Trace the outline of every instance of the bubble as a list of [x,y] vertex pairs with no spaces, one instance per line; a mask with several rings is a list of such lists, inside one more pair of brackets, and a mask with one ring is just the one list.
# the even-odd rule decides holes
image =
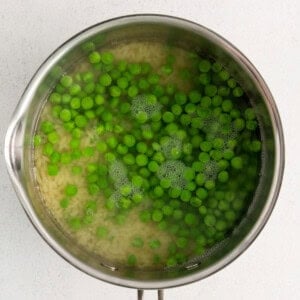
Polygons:
[[160,167],[157,173],[159,179],[166,179],[170,180],[171,184],[171,187],[175,188],[184,188],[186,185],[186,181],[184,177],[184,173],[187,169],[186,165],[182,162],[177,160],[170,160],[165,162],[160,166]]
[[116,188],[118,189],[120,186],[125,184],[128,183],[127,170],[125,166],[122,162],[118,161],[114,161],[109,167],[109,175],[110,177],[114,183]]
[[149,95],[143,94],[141,95],[137,95],[132,101],[131,108],[132,116],[137,117],[139,113],[145,113],[149,119],[151,117],[156,113],[157,113],[161,110],[162,106],[161,104],[157,102],[156,97],[153,95]]
[[210,160],[205,164],[203,173],[204,173],[206,180],[215,180],[217,176],[219,169],[217,162],[213,160]]
[[233,140],[237,138],[238,137],[238,133],[236,129],[234,127],[232,122],[231,124],[226,127],[224,127],[221,131],[219,135],[219,137],[223,138],[224,142],[225,142],[225,146],[227,146],[227,142],[230,140]]
[[120,201],[122,197],[121,193],[119,191],[115,191],[109,198],[110,201],[114,203],[114,206],[119,208],[120,206]]
[[216,116],[210,115],[204,119],[204,126],[202,130],[206,135],[207,140],[212,140],[216,138],[222,138],[224,141],[224,150],[226,149],[228,145],[227,146],[228,141],[233,140],[234,140],[238,137],[238,133],[231,121],[229,124],[222,124]]
[[182,150],[182,140],[174,136],[175,137],[166,136],[168,137],[164,137],[161,144],[163,154],[167,157],[168,157],[172,156],[174,152],[176,152],[180,153]]
[[217,118],[211,115],[210,115],[204,119],[204,125],[202,131],[206,133],[207,135],[211,135],[212,137],[216,137],[220,132],[222,128],[222,126],[220,122],[219,122]]

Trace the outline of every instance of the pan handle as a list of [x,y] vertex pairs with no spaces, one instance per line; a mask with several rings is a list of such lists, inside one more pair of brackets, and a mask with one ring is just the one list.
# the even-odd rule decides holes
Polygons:
[[[143,300],[144,290],[138,289],[137,292],[137,299],[139,300]],[[158,295],[158,300],[163,300],[164,297],[163,290],[159,289],[158,291],[157,289]]]

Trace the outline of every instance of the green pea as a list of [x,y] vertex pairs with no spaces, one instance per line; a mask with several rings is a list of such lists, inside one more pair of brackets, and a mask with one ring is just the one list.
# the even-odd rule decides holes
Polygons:
[[163,121],[166,123],[170,123],[174,121],[174,117],[175,118],[173,113],[169,111],[168,111],[164,113],[162,117]]
[[77,175],[82,173],[82,167],[80,166],[72,166],[71,171],[73,175]]
[[111,65],[113,63],[114,59],[114,55],[110,52],[103,52],[101,55],[101,60],[103,63],[103,64],[107,65]]
[[190,99],[191,103],[199,103],[201,99],[201,93],[197,90],[191,90],[188,95],[189,99]]
[[69,223],[70,228],[73,230],[79,230],[82,226],[82,222],[80,218],[74,217],[75,218],[71,218],[68,223]]
[[36,134],[37,135],[34,135],[33,141],[33,145],[36,147],[40,145],[42,142],[42,137],[40,135]]
[[[61,160],[60,158],[61,163],[66,165],[70,163],[72,161],[72,157],[70,153],[61,153]],[[80,158],[79,156],[78,158]]]
[[55,131],[50,132],[47,136],[47,140],[52,144],[54,144],[58,143],[59,139],[58,133]]
[[152,213],[152,220],[155,222],[160,222],[163,218],[163,212],[162,214],[161,210],[155,209]]
[[72,184],[68,184],[65,188],[65,195],[71,197],[75,196],[77,194],[78,190],[77,186]]
[[252,131],[256,130],[258,123],[257,125],[257,121],[253,120],[250,120],[246,121],[246,128],[251,131]]
[[209,85],[206,85],[204,91],[207,96],[212,97],[216,95],[218,90],[217,87],[217,86],[211,84],[207,84]]
[[201,141],[200,148],[201,150],[205,152],[209,152],[210,151],[212,147],[212,143],[209,141],[203,141],[202,143]]
[[106,152],[108,148],[107,144],[103,141],[99,141],[96,145],[96,149],[101,153],[102,153]]
[[224,69],[222,70],[218,73],[219,77],[222,81],[226,81],[230,78],[230,74],[229,73],[227,70]]
[[184,237],[179,237],[176,241],[176,246],[179,248],[183,248],[187,247],[188,243],[188,239]]
[[211,82],[211,77],[210,73],[201,73],[198,78],[199,83],[204,86],[205,86]]
[[52,93],[49,97],[49,101],[54,104],[60,104],[61,102],[62,96],[58,93],[54,93],[56,92]]
[[77,127],[82,128],[86,126],[87,125],[87,121],[86,117],[82,115],[79,115],[75,117],[75,123]]
[[260,152],[262,146],[261,141],[257,140],[253,140],[251,143],[250,149],[252,150],[250,151],[256,152]]
[[204,186],[207,190],[211,190],[215,188],[215,182],[212,180],[207,180],[204,185]]
[[90,97],[84,97],[81,101],[81,106],[84,110],[88,110],[92,108],[94,105],[94,100]]
[[215,225],[215,227],[218,231],[222,231],[226,230],[227,226],[227,223],[226,222],[222,220],[218,220]]
[[114,162],[116,159],[116,158],[115,154],[111,152],[107,152],[105,155],[105,160],[110,163]]
[[127,146],[126,146],[122,144],[118,144],[117,149],[116,149],[119,154],[123,155],[127,153],[128,153],[128,149]]
[[170,84],[170,83],[166,85],[166,94],[171,95],[173,95],[177,89],[177,86],[174,84]]
[[182,190],[183,189],[178,188],[174,187],[176,188],[170,188],[168,192],[169,196],[174,199],[177,198],[179,198],[181,194]]
[[205,216],[207,214],[207,210],[206,206],[202,205],[198,208],[198,210],[200,215]]
[[[151,174],[149,170],[146,168],[144,167],[140,169],[140,175],[141,175],[146,178],[148,178]],[[145,187],[146,181],[143,182],[143,183]],[[147,184],[149,185],[148,181]]]
[[161,257],[157,254],[156,253],[153,257],[153,262],[155,265],[160,263],[161,261]]
[[184,108],[184,109],[187,114],[191,114],[195,113],[196,109],[196,105],[193,103],[187,103]]
[[192,206],[197,208],[201,206],[202,202],[202,200],[197,197],[192,197],[190,200],[191,207]]
[[257,117],[256,116],[255,112],[253,108],[247,108],[244,113],[246,120],[253,120]]
[[190,191],[188,190],[183,190],[181,193],[180,197],[183,202],[189,202],[191,198],[191,194],[192,195]]
[[236,217],[236,213],[233,211],[226,211],[225,214],[226,221],[227,220],[231,222],[235,221]]
[[152,85],[158,84],[158,83],[160,79],[159,75],[157,74],[149,74],[148,78],[148,82]]
[[206,217],[205,215],[204,222],[207,226],[214,226],[216,223],[216,219],[214,215],[207,215]]
[[59,116],[62,121],[65,122],[69,122],[71,119],[71,111],[68,109],[62,109],[60,112]]
[[148,161],[148,157],[144,154],[138,154],[136,157],[136,164],[139,166],[143,166],[147,165]]
[[200,72],[206,73],[210,71],[209,70],[211,69],[211,64],[209,60],[203,59],[201,60],[200,61],[198,67]]
[[173,217],[175,220],[179,220],[183,218],[183,211],[179,209],[175,209],[173,212]]
[[241,87],[235,87],[232,92],[233,96],[236,97],[241,97],[244,93]]
[[142,64],[141,62],[141,74],[147,74],[152,70],[152,66],[148,63],[147,62],[143,62]]
[[162,210],[163,214],[167,216],[171,216],[173,212],[173,208],[172,207],[168,205],[164,205],[162,208]]
[[124,136],[123,140],[124,144],[128,147],[133,147],[135,145],[136,141],[135,137],[132,135],[130,135],[128,134]]
[[72,77],[67,75],[63,75],[60,80],[61,85],[66,88],[70,87],[71,86],[73,81]]
[[230,112],[232,110],[233,106],[232,101],[228,99],[226,101],[225,99],[222,103],[222,108],[224,112]]
[[96,64],[100,62],[101,60],[101,56],[99,52],[95,51],[94,51],[90,53],[89,56],[89,62],[92,64]]
[[52,132],[53,130],[54,132],[54,126],[52,122],[48,121],[43,121],[40,126],[40,130],[45,134],[48,134]]
[[138,89],[136,86],[133,85],[129,87],[127,91],[127,93],[130,98],[135,98],[133,97],[137,96],[139,90]]
[[161,244],[161,242],[157,239],[152,239],[154,240],[150,240],[149,243],[149,247],[154,250],[155,249],[156,249],[160,248]]
[[133,75],[137,75],[141,73],[142,69],[142,68],[141,64],[135,63],[130,63],[132,64],[128,64],[128,68],[130,73]]
[[120,97],[122,92],[120,88],[117,86],[111,86],[109,89],[110,95],[113,97]]
[[136,237],[132,240],[131,244],[132,246],[138,248],[142,248],[144,246],[144,242],[142,238],[140,237]]
[[164,191],[162,187],[160,186],[156,186],[153,191],[154,195],[157,197],[161,197],[164,193]]
[[144,210],[140,212],[139,217],[141,221],[145,223],[150,221],[151,219],[151,214],[148,210]]
[[241,157],[235,157],[233,158],[232,158],[231,162],[231,166],[235,169],[242,169],[243,165],[243,161]]
[[223,155],[224,159],[229,160],[234,157],[234,152],[230,149],[226,149],[223,153]]
[[182,105],[186,103],[187,99],[186,93],[185,95],[183,92],[178,92],[176,93],[175,93],[174,97],[177,104]]
[[128,184],[121,186],[120,191],[120,193],[124,196],[129,196],[131,194],[132,190],[131,186]]
[[242,118],[238,118],[234,120],[233,124],[234,128],[238,131],[242,131],[245,127],[245,122]]
[[70,199],[68,198],[64,198],[60,200],[60,207],[64,209],[68,207],[70,203]]
[[208,197],[208,193],[206,189],[202,188],[198,188],[196,191],[196,194],[199,199],[203,200],[207,198]]
[[81,92],[81,88],[79,84],[72,84],[69,88],[69,92],[71,96],[73,96],[77,95]]
[[59,169],[58,165],[54,164],[48,164],[47,169],[49,177],[50,176],[56,176],[58,174],[59,170]]
[[137,259],[135,255],[134,254],[130,254],[127,259],[127,262],[129,266],[133,266],[136,265],[137,261]]
[[176,116],[178,116],[182,113],[182,109],[180,105],[177,104],[173,104],[175,105],[172,105],[171,109],[173,114]]
[[185,223],[189,226],[194,226],[198,224],[198,219],[196,215],[192,213],[187,213],[184,218]]
[[175,257],[171,257],[167,259],[166,263],[167,267],[173,267],[177,265],[177,261]]
[[142,194],[140,193],[135,193],[132,197],[133,202],[137,204],[141,203],[142,202],[144,198]]
[[126,210],[130,208],[132,204],[131,200],[125,197],[122,197],[119,202],[119,205],[121,208]]
[[221,171],[218,175],[218,180],[223,183],[227,182],[229,178],[229,175],[227,171]]
[[96,150],[92,147],[85,147],[82,151],[83,156],[86,157],[92,157],[94,155],[95,151]]
[[195,161],[192,163],[192,167],[195,172],[200,172],[204,170],[205,162],[204,163],[201,159],[200,161]]

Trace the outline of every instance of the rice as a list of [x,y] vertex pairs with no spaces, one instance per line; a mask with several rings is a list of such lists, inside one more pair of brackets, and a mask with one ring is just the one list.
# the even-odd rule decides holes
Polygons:
[[[147,223],[142,223],[139,218],[139,213],[142,208],[138,207],[131,209],[123,225],[118,225],[113,217],[113,214],[105,208],[104,203],[105,201],[104,196],[92,196],[88,194],[84,175],[72,175],[71,170],[73,165],[84,167],[88,163],[101,161],[102,157],[97,154],[90,158],[82,158],[67,165],[61,166],[57,176],[48,176],[47,169],[48,158],[42,154],[42,147],[36,147],[35,155],[36,180],[39,187],[42,200],[50,213],[60,227],[73,241],[94,255],[99,256],[99,260],[104,259],[114,264],[125,264],[129,254],[134,253],[138,260],[139,267],[146,268],[153,266],[153,251],[147,244],[142,248],[133,248],[131,242],[134,237],[140,237],[145,241],[156,239],[160,240],[161,246],[156,252],[164,261],[167,257],[168,251],[168,246],[175,237],[171,234],[158,229],[156,225],[151,222]],[[109,49],[115,56],[117,60],[124,60],[132,62],[149,62],[155,70],[164,63],[168,54],[168,48],[160,43],[143,43],[145,42],[120,45],[113,49]],[[80,230],[76,231],[71,230],[67,222],[68,218],[82,215],[84,205],[87,200],[97,200],[98,204],[97,211],[95,214],[95,221],[87,226],[83,226]],[[49,120],[55,123],[56,130],[60,137],[60,139],[57,145],[59,151],[67,150],[72,136],[66,132],[61,125],[56,122],[51,115],[49,102],[47,103],[41,115],[40,120]],[[60,207],[60,200],[64,198],[64,189],[67,184],[75,184],[78,188],[78,193],[71,200],[69,207],[65,210]],[[172,55],[176,56],[176,61],[174,65],[174,70],[179,70],[185,67],[187,61],[188,53],[183,50],[172,48]],[[95,135],[95,129],[89,128],[81,142],[81,147],[93,146],[92,140]],[[173,83],[177,83],[183,90],[188,88],[188,84],[180,79],[178,73],[175,72],[166,79]],[[96,231],[98,226],[106,226],[109,231],[108,238],[102,239],[97,238]],[[85,65],[77,65],[76,70],[85,68]]]

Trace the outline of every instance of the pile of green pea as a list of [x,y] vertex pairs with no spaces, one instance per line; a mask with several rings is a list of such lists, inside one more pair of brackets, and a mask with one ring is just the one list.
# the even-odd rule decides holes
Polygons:
[[[132,62],[116,59],[110,51],[100,52],[93,50],[87,56],[90,67],[86,71],[63,75],[49,96],[52,117],[56,121],[44,120],[40,122],[33,144],[42,148],[43,155],[48,157],[48,176],[56,176],[65,165],[72,165],[71,172],[85,177],[87,191],[93,197],[104,196],[106,209],[115,215],[121,227],[126,217],[126,213],[133,208],[140,207],[139,215],[141,222],[152,222],[157,224],[157,230],[167,231],[174,237],[168,248],[168,258],[161,263],[166,266],[172,266],[186,262],[189,258],[203,254],[206,250],[227,236],[241,219],[252,199],[259,175],[261,144],[256,114],[242,88],[225,68],[217,61],[194,54],[189,55],[189,66],[181,69],[175,69],[176,56],[170,54],[166,55],[166,61],[155,71],[148,62]],[[97,199],[86,202],[84,216],[67,220],[71,229],[76,230],[93,223],[93,214],[97,209]],[[61,209],[66,209],[79,190],[75,184],[67,184],[64,191],[65,196],[60,202]],[[62,137],[56,130],[56,123],[60,124],[71,137],[68,150],[59,151],[56,146]],[[81,147],[81,141],[87,130],[95,132],[91,146]],[[98,159],[81,167],[73,163],[84,158],[91,158],[97,155]],[[108,235],[108,228],[101,226],[96,233],[100,239]],[[138,260],[134,253],[128,256],[128,265],[135,265]],[[143,247],[144,241],[137,237],[132,242],[133,247]],[[187,88],[183,89],[179,84],[167,79],[177,76]],[[153,250],[160,248],[160,240],[152,240],[150,245]]]

